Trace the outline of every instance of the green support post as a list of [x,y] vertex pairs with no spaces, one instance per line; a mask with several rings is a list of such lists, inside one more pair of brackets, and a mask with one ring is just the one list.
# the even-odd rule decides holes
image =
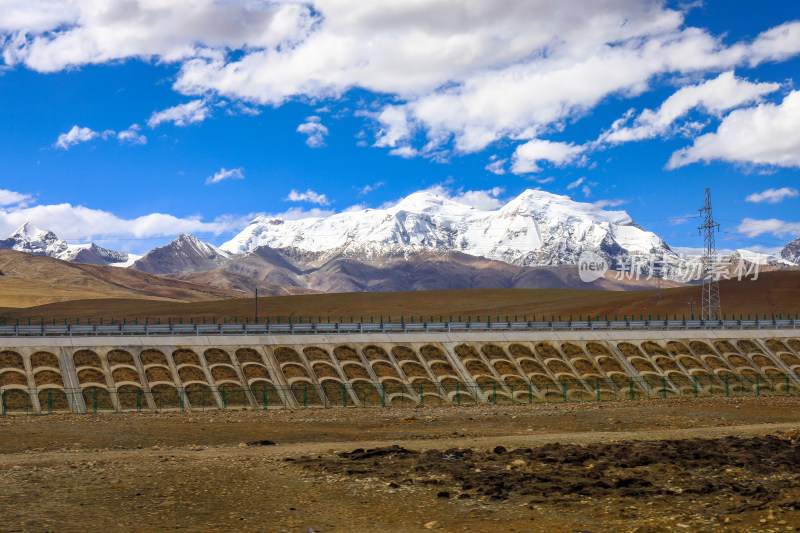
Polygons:
[[666,398],[667,397],[666,378],[662,378],[662,392],[663,398]]
[[629,383],[630,400],[633,400],[635,396],[634,389],[634,380],[630,378]]
[[725,376],[725,381],[724,379],[725,385],[725,392],[727,398],[729,395],[729,383],[728,376]]

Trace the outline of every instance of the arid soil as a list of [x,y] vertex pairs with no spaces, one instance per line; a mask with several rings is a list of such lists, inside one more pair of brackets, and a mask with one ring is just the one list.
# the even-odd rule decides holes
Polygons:
[[143,413],[0,418],[0,531],[219,531],[430,531],[800,531],[800,398],[764,397],[760,398],[663,400],[555,405],[380,409],[341,409],[263,412]]

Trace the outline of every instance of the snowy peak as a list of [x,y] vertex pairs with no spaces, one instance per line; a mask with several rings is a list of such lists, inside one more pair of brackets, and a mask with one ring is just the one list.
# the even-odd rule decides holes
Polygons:
[[798,264],[800,264],[800,238],[799,238],[789,243],[782,249],[780,253],[780,257],[788,261]]
[[216,269],[226,263],[231,255],[226,252],[189,234],[182,234],[167,245],[153,249],[132,264],[131,268],[150,273],[165,274],[177,274]]
[[43,230],[35,226],[31,222],[26,222],[6,239],[0,241],[0,249],[10,249],[38,255],[42,255],[73,262],[106,265],[125,265],[132,258],[126,253],[105,249],[93,243],[72,245],[59,238],[50,230]]
[[280,249],[292,249],[315,254],[330,255],[343,254],[357,259],[368,260],[427,250],[441,252],[454,251],[523,266],[542,265],[576,264],[582,251],[595,251],[615,264],[625,255],[671,253],[670,249],[654,234],[637,227],[625,211],[606,211],[592,204],[577,202],[568,197],[539,190],[527,190],[497,210],[482,210],[431,191],[416,192],[391,207],[340,213],[327,217],[285,221],[262,217],[256,219],[239,234],[219,248],[233,254],[244,254],[263,246]]

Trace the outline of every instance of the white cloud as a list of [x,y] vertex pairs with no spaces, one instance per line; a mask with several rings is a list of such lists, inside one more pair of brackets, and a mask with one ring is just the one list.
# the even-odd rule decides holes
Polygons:
[[92,140],[101,135],[99,133],[87,127],[81,127],[74,125],[70,131],[59,135],[57,141],[53,146],[66,150],[75,145]]
[[174,106],[158,112],[154,112],[148,120],[148,127],[154,128],[165,122],[171,122],[178,126],[185,126],[191,124],[202,122],[209,117],[211,112],[206,101],[202,100],[194,100],[187,103]]
[[208,177],[206,181],[206,185],[219,183],[224,180],[231,179],[244,179],[243,168],[241,167],[228,170],[223,167],[217,172],[212,176]]
[[147,143],[147,137],[140,133],[141,127],[137,124],[133,124],[126,130],[122,131],[117,134],[117,137],[120,143],[125,143],[143,145]]
[[799,194],[796,188],[789,187],[783,187],[779,189],[771,188],[758,193],[752,193],[746,197],[746,202],[759,203],[765,202],[773,204],[782,202],[785,198],[798,197]]
[[380,181],[372,184],[368,184],[361,188],[358,192],[358,196],[363,196],[378,189],[379,188],[384,186],[386,182]]
[[4,189],[0,189],[0,206],[13,206],[24,207],[33,199],[32,195]]
[[306,122],[299,125],[296,131],[307,136],[306,143],[309,147],[314,148],[325,146],[325,138],[328,134],[328,128],[322,124],[319,116],[311,116],[306,118]]
[[576,160],[584,150],[583,147],[574,145],[570,143],[556,142],[552,142],[547,140],[533,139],[517,147],[512,157],[512,165],[511,170],[516,174],[520,174],[538,172],[542,170],[538,163],[542,161],[547,161],[557,166],[562,166],[570,163]]
[[[277,0],[273,2],[197,0],[4,0],[0,15],[0,45],[5,63],[44,72],[129,58],[171,63],[181,68],[173,86],[180,94],[206,97],[216,95],[263,105],[279,105],[293,98],[321,100],[341,95],[355,88],[387,96],[392,102],[373,114],[380,128],[374,144],[394,149],[399,156],[428,155],[451,145],[456,152],[473,152],[501,139],[530,139],[549,132],[582,115],[608,97],[628,97],[648,90],[651,79],[679,80],[697,74],[784,60],[800,52],[800,22],[790,22],[770,29],[750,41],[727,44],[706,30],[686,26],[683,14],[665,2],[649,0],[563,0],[559,2],[516,0],[454,2],[450,0],[364,2],[360,0]],[[424,149],[414,145],[414,133],[424,132]]]
[[485,166],[485,169],[492,173],[496,175],[504,175],[506,172],[505,165],[507,161],[506,159],[495,159]]
[[538,179],[535,179],[536,182],[541,185],[551,183],[555,181],[555,178],[551,176],[551,177],[542,178]]
[[645,109],[633,122],[633,126],[626,126],[629,116],[616,121],[610,130],[601,134],[600,142],[617,143],[647,139],[668,133],[675,121],[684,116],[690,111],[697,108],[716,115],[734,108],[757,101],[763,96],[779,89],[781,84],[773,83],[752,83],[740,78],[736,78],[732,70],[721,74],[717,77],[699,84],[683,87],[666,99],[656,111]]
[[694,140],[693,145],[673,153],[666,167],[672,169],[701,161],[721,160],[735,163],[789,167],[800,167],[800,91],[791,91],[780,104],[764,103],[755,107],[736,110],[732,112],[723,119],[716,132],[703,135]]
[[392,155],[407,159],[414,157],[418,154],[417,150],[408,145],[404,145],[393,149],[389,151],[389,154]]
[[471,206],[480,210],[492,210],[497,209],[504,204],[500,197],[505,191],[505,187],[495,187],[491,189],[483,190],[453,190],[445,185],[440,184],[427,189],[427,191],[432,192],[459,203]]
[[330,205],[330,201],[325,194],[320,194],[308,188],[305,192],[299,192],[293,188],[289,194],[283,201],[300,202],[305,202],[317,204],[323,206]]
[[593,205],[601,209],[612,208],[628,203],[628,200],[618,199],[603,199],[605,200],[600,200],[593,202]]
[[176,235],[182,233],[205,233],[217,235],[228,231],[239,230],[247,224],[255,215],[249,214],[244,216],[226,215],[210,221],[204,221],[200,216],[183,218],[163,213],[153,213],[129,219],[123,218],[107,211],[64,203],[62,204],[38,205],[30,207],[0,209],[0,235],[8,235],[27,221],[40,228],[52,230],[61,238],[72,240],[88,240],[103,237],[126,237],[141,238]]
[[772,219],[760,220],[747,217],[737,226],[736,230],[748,237],[756,237],[763,234],[771,234],[777,237],[796,236],[800,235],[800,222],[788,222],[777,219]]
[[298,207],[292,207],[285,211],[271,216],[285,220],[298,220],[308,218],[322,218],[330,216],[336,213],[335,210],[330,210],[315,208],[309,209],[305,209]]
[[578,187],[585,182],[586,178],[585,177],[581,177],[567,185],[567,190],[570,190]]

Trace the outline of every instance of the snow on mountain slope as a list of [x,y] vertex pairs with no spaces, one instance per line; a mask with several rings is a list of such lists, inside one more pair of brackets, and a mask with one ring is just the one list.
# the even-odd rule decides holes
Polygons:
[[261,246],[276,248],[291,248],[312,253],[339,254],[366,259],[424,250],[455,251],[523,266],[542,265],[576,264],[582,251],[589,250],[599,253],[613,262],[621,261],[625,255],[674,255],[659,237],[638,227],[625,211],[606,211],[588,203],[577,202],[568,197],[537,190],[527,190],[498,210],[485,211],[460,203],[428,191],[414,193],[388,209],[370,209],[336,214],[325,218],[311,218],[287,221],[278,218],[260,217],[254,220],[239,234],[219,248],[232,254],[248,253]]
[[7,238],[0,241],[0,249],[11,249],[37,255],[43,255],[71,262],[121,266],[126,266],[137,256],[131,256],[126,253],[106,249],[92,243],[72,245],[57,237],[52,231],[39,229],[31,223],[27,222]]
[[130,268],[151,273],[164,274],[176,274],[217,269],[229,259],[230,254],[189,234],[183,234],[163,247],[155,248],[134,262]]

